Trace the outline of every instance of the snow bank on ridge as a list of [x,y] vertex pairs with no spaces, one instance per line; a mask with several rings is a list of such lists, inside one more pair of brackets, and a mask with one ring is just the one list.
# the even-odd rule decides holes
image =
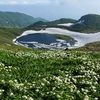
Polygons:
[[72,23],[66,23],[62,24],[57,24],[60,26],[68,26],[68,27],[74,24]]

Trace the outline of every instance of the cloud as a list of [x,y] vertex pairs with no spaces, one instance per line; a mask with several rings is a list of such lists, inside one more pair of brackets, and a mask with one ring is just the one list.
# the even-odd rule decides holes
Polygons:
[[94,3],[98,4],[99,3],[100,5],[100,1],[98,0],[47,0],[50,1],[52,3],[65,4],[74,5],[78,5],[83,3],[84,4],[88,4],[86,3],[91,4],[96,4]]
[[83,0],[85,1],[81,0],[9,0],[11,1],[8,0],[8,3],[7,1],[3,2],[5,1],[0,1],[0,5],[5,5],[3,4],[8,5],[28,5],[41,4],[58,4],[65,5],[63,4],[72,5],[83,4],[81,3],[85,4],[83,3],[89,3],[87,4],[91,3],[89,4],[93,3],[94,4],[96,2],[100,3],[98,0],[93,1],[91,0]]
[[39,0],[30,0],[22,1],[24,0],[16,1],[18,0],[14,1],[16,0],[13,0],[9,1],[5,2],[7,1],[0,1],[0,5],[28,5],[41,4],[46,4],[51,3],[50,0],[43,0],[45,1]]
[[16,1],[10,1],[6,4],[15,5],[19,3]]
[[66,4],[71,4],[76,3],[82,0],[48,0],[51,1],[53,3]]
[[24,1],[19,4],[27,5],[31,5],[36,3],[34,2],[30,2]]
[[5,4],[5,3],[1,1],[0,4],[1,5]]

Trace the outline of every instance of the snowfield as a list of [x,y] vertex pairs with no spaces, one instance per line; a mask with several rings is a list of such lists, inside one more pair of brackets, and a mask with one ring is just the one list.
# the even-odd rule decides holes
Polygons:
[[[17,38],[13,40],[14,43],[18,45],[22,45],[27,47],[27,45],[24,45],[18,42],[17,39],[22,36],[24,36],[30,34],[42,33],[55,34],[67,35],[73,37],[77,42],[76,41],[75,45],[71,46],[73,45],[69,45],[68,49],[69,48],[75,48],[83,46],[88,43],[99,41],[100,41],[100,32],[96,33],[92,33],[90,34],[75,32],[71,31],[58,28],[47,28],[44,30],[37,31],[33,30],[28,30],[22,33],[20,36],[16,37]],[[44,47],[48,45],[42,44],[40,45],[38,42],[37,45],[41,47],[41,46],[45,46]],[[48,47],[49,45],[49,50],[51,48],[49,44]],[[69,23],[68,24],[69,26]],[[59,45],[60,47],[60,44]]]

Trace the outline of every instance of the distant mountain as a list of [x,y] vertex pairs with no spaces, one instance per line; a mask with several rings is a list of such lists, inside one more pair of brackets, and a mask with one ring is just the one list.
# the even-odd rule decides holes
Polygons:
[[76,22],[76,20],[67,18],[61,18],[61,19],[49,22],[37,21],[39,22],[33,23],[33,24],[28,26],[26,29],[32,29],[37,30],[49,27],[65,27],[63,26],[58,26],[58,24],[68,23],[72,23]]
[[34,23],[39,21],[43,21],[46,22],[46,20],[41,18],[33,18],[33,17],[22,13],[14,12],[0,12],[0,27],[14,28],[23,28],[28,26]]
[[49,21],[43,18],[39,17],[38,17],[34,19],[37,21],[35,22],[41,21],[45,22],[49,22]]
[[56,24],[55,25],[59,24],[68,23],[72,23],[76,21],[76,20],[68,18],[63,18],[53,21],[49,22],[49,24],[54,24],[52,25]]
[[96,32],[100,31],[100,15],[94,14],[90,14],[83,16],[70,27],[69,29],[74,31],[83,32],[89,33],[92,32]]

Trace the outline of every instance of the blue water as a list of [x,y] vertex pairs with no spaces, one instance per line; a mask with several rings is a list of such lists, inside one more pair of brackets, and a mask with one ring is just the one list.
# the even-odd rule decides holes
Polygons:
[[[61,47],[62,46],[68,47],[66,43],[70,43],[70,45],[74,45],[76,41],[74,40],[70,40],[68,39],[64,41],[66,42],[61,42],[57,41],[58,37],[57,39],[53,34],[39,33],[35,33],[37,34],[29,34],[21,37],[17,39],[18,42],[22,44],[26,44],[29,46],[27,47],[33,48],[36,46],[32,43],[29,43],[30,42],[37,42],[41,44],[51,45],[49,44],[53,43],[61,43]],[[28,42],[28,43],[27,43],[27,42]]]
[[21,37],[16,40],[21,41],[30,42],[35,41],[40,43],[43,44],[43,43],[48,45],[53,42],[57,42],[56,39],[57,38],[53,36],[55,35],[49,34],[38,33],[36,34],[31,34],[24,36]]

